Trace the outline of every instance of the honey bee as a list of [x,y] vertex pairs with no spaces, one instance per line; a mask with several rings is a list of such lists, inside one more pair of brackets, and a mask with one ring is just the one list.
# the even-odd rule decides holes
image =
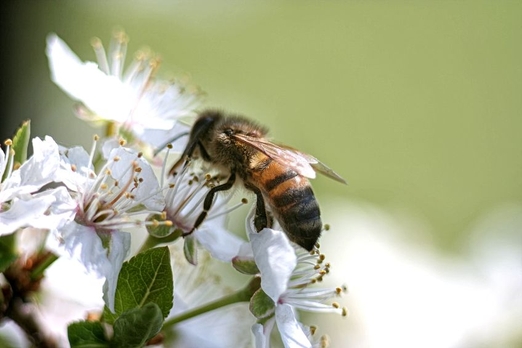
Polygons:
[[314,248],[323,228],[320,216],[320,210],[308,178],[315,178],[316,171],[342,183],[346,183],[344,179],[314,157],[289,147],[275,144],[266,139],[268,129],[242,116],[227,115],[215,110],[208,110],[201,113],[192,127],[187,145],[181,157],[171,170],[172,175],[178,166],[194,157],[199,157],[229,176],[227,181],[210,189],[204,200],[203,210],[197,219],[193,228],[187,235],[197,229],[204,220],[213,203],[216,192],[228,190],[241,181],[245,188],[253,192],[257,197],[254,225],[258,232],[264,228],[273,226],[272,214],[275,217],[290,240],[310,251]]

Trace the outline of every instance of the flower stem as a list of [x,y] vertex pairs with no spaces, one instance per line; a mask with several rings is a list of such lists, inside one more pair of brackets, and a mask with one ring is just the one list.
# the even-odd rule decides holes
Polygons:
[[30,276],[31,280],[36,280],[42,277],[46,269],[53,263],[58,259],[58,256],[50,252],[49,251],[46,255],[42,256],[42,258],[38,260],[38,264],[34,266],[34,267],[31,271]]
[[248,302],[252,296],[260,287],[260,277],[254,277],[248,284],[247,286],[240,290],[234,293],[189,311],[172,318],[166,321],[163,326],[163,330],[170,328],[183,321],[216,309],[218,309],[231,304],[242,302]]

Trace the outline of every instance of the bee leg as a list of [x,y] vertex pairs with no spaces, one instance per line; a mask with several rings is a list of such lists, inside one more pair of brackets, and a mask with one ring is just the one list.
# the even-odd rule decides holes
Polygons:
[[271,218],[266,210],[265,203],[264,199],[261,192],[258,188],[254,186],[249,184],[245,184],[246,188],[254,192],[257,198],[256,203],[256,209],[254,221],[254,224],[257,231],[258,232],[267,227],[271,227],[272,223]]
[[203,211],[198,217],[192,229],[188,232],[182,234],[183,237],[187,236],[194,232],[194,230],[198,228],[202,223],[208,214],[213,202],[216,192],[228,190],[232,187],[235,181],[236,177],[235,173],[232,173],[226,183],[212,188],[207,194],[204,201],[203,206]]

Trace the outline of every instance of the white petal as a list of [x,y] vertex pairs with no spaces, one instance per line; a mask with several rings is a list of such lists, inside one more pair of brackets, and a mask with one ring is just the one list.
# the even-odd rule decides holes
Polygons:
[[120,140],[114,137],[104,140],[102,147],[102,152],[103,156],[105,159],[109,159],[112,151],[121,147],[120,142]]
[[16,196],[20,196],[34,192],[46,184],[58,179],[56,173],[60,163],[60,159],[58,151],[58,146],[51,137],[47,136],[44,141],[38,138],[34,138],[32,142],[34,154],[17,170],[14,171],[2,184],[2,189],[0,192],[0,202],[4,202],[9,200]]
[[301,326],[297,320],[293,308],[289,305],[283,304],[276,307],[276,320],[279,332],[285,348],[311,348],[312,346]]
[[264,325],[256,323],[252,327],[252,332],[255,338],[255,348],[270,348],[270,336],[275,322],[276,321],[272,319],[267,321]]
[[65,92],[73,99],[80,101],[88,108],[101,117],[119,122],[123,122],[127,117],[133,104],[133,97],[132,92],[129,87],[123,84],[117,77],[107,75],[99,69],[95,63],[89,62],[83,63],[59,37],[54,34],[50,34],[47,39],[47,55],[49,59],[52,80]]
[[114,231],[105,234],[104,237],[110,239],[108,249],[104,249],[101,239],[93,228],[81,225],[71,222],[63,228],[62,238],[69,253],[79,260],[87,269],[101,277],[105,277],[106,281],[104,285],[104,298],[109,308],[114,311],[114,296],[116,288],[118,276],[123,262],[127,255],[130,247],[130,233]]
[[53,230],[61,227],[69,220],[73,218],[75,203],[63,186],[56,189],[45,191],[36,195],[29,196],[27,200],[21,199],[13,199],[9,210],[0,213],[0,235],[9,233],[21,227],[29,227]]
[[265,293],[276,303],[277,303],[282,293],[286,291],[288,282],[293,271],[297,263],[295,252],[286,235],[280,231],[265,228],[258,233],[254,232],[249,233],[255,261],[261,273],[261,286]]
[[123,262],[127,256],[130,248],[131,235],[126,232],[120,232],[114,231],[110,233],[111,238],[109,247],[108,258],[110,266],[104,269],[104,275],[106,279],[103,288],[104,295],[103,296],[105,302],[111,311],[114,311],[114,299],[118,278]]
[[254,259],[252,247],[250,243],[245,243],[241,245],[237,255],[239,258],[246,259]]
[[35,221],[42,216],[54,199],[51,195],[38,200],[34,199],[24,200],[18,199],[14,199],[9,210],[0,212],[0,236],[3,235],[9,234],[21,227],[38,227]]
[[154,129],[144,129],[140,132],[136,131],[137,134],[141,140],[146,142],[150,144],[154,147],[160,149],[165,148],[168,143],[171,143],[173,147],[171,151],[176,152],[182,152],[186,145],[188,141],[188,134],[179,138],[172,142],[172,140],[182,134],[186,133],[190,130],[188,126],[180,122],[176,122],[174,126],[168,130]]
[[112,163],[109,167],[111,169],[113,177],[119,181],[121,185],[129,181],[134,174],[131,163],[135,160],[141,168],[139,175],[143,180],[132,192],[135,197],[134,200],[139,201],[149,209],[157,211],[161,211],[165,205],[163,196],[159,189],[159,184],[155,175],[155,174],[150,166],[142,157],[138,158],[137,154],[125,148],[120,147],[111,151],[110,158],[118,157],[121,159]]
[[90,157],[89,155],[83,147],[77,146],[67,149],[67,158],[70,163],[75,165],[78,168],[90,168],[92,165],[90,161]]
[[7,164],[8,160],[8,154],[6,153],[1,149],[0,150],[0,182],[3,177]]
[[194,234],[201,245],[210,252],[213,257],[222,261],[229,262],[238,255],[240,249],[243,244],[249,244],[240,238],[232,234],[225,229],[216,224],[215,225],[213,221],[206,223],[204,227],[195,231]]
[[45,327],[57,340],[57,346],[62,347],[69,347],[69,343],[67,337],[67,326],[75,321],[84,320],[87,312],[103,308],[102,291],[103,280],[97,278],[92,274],[87,274],[82,264],[66,257],[59,257],[45,272],[45,276],[42,281],[41,287],[39,292],[38,311],[41,320],[46,324]]

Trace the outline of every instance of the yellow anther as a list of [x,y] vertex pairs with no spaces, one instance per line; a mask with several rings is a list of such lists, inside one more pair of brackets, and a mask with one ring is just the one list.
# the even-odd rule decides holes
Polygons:
[[102,41],[98,37],[94,37],[92,38],[91,38],[90,42],[94,49],[100,49],[98,48],[102,47]]
[[311,335],[313,336],[315,333],[317,329],[317,327],[313,325],[312,325],[309,327]]

